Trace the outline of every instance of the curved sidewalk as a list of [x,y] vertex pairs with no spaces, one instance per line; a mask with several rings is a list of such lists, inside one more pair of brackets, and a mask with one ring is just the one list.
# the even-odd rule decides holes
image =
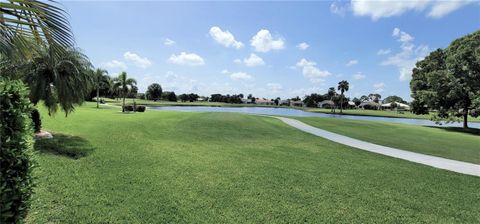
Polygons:
[[334,133],[317,128],[306,124],[297,120],[290,118],[271,116],[278,119],[291,126],[308,133],[333,141],[345,145],[363,150],[380,154],[405,160],[438,168],[464,174],[476,176],[480,176],[480,165],[464,162],[433,156],[412,152],[393,148],[379,145],[359,140]]

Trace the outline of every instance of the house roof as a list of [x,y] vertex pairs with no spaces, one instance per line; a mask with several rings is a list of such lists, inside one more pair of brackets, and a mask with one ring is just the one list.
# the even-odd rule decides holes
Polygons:
[[322,105],[326,104],[333,105],[334,105],[334,102],[330,100],[324,100],[320,102],[317,104]]

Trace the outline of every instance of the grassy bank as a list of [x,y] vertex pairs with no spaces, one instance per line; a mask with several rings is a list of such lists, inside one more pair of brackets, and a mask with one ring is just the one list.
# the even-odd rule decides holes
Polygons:
[[430,127],[379,122],[361,121],[342,119],[303,117],[298,117],[297,119],[316,127],[326,130],[358,139],[378,144],[416,152],[479,164],[480,164],[480,129],[475,129],[465,132],[462,128],[446,127]]
[[304,223],[334,222],[341,223],[417,223],[421,222],[438,223],[479,223],[480,217],[478,187],[480,183],[480,178],[458,174],[349,148],[299,131],[271,118],[228,113],[185,113],[158,111],[125,114],[119,113],[117,108],[94,109],[94,104],[88,104],[67,118],[60,115],[49,119],[42,110],[44,127],[48,130],[77,138],[75,146],[87,145],[89,153],[82,157],[75,158],[47,151],[37,154],[38,168],[34,171],[37,181],[32,208],[28,217],[28,223],[247,223]]

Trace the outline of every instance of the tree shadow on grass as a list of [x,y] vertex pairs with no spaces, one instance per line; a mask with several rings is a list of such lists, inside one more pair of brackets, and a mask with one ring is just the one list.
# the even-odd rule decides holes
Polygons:
[[39,139],[35,140],[34,149],[42,153],[48,153],[57,155],[64,156],[74,159],[78,159],[84,157],[88,155],[94,151],[94,147],[90,143],[90,142],[83,138],[76,136],[67,135],[63,134],[53,134],[53,138],[49,139]]
[[452,132],[464,133],[473,135],[480,136],[480,129],[475,128],[471,128],[465,129],[461,127],[443,127],[433,126],[429,126],[427,127],[433,128],[440,129],[445,131]]

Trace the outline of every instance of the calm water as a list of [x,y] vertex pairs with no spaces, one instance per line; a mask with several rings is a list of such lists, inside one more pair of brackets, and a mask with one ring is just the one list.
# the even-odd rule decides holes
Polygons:
[[[364,116],[347,115],[331,114],[308,112],[301,110],[290,108],[281,108],[259,107],[220,107],[198,106],[162,106],[160,107],[151,107],[152,109],[161,110],[173,111],[190,112],[232,112],[250,114],[263,115],[286,116],[316,117],[331,118],[337,118],[357,120],[376,121],[389,122],[407,124],[415,125],[434,126],[438,126],[433,121],[427,120],[403,118],[390,118],[386,117]],[[480,128],[480,123],[476,123],[470,122],[468,127],[476,128]],[[454,126],[461,127],[463,123],[452,123],[448,124],[444,124],[443,126]]]

